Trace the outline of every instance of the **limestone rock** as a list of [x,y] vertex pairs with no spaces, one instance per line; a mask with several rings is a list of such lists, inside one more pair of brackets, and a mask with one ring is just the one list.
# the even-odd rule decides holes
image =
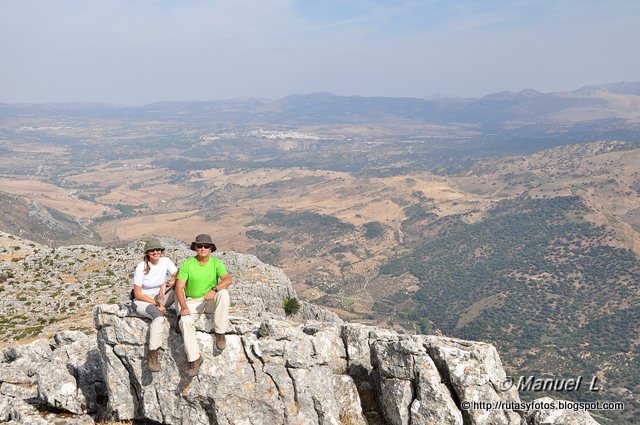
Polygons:
[[102,382],[99,359],[95,339],[80,332],[64,332],[55,335],[53,339],[40,339],[26,345],[12,347],[4,352],[4,362],[0,362],[0,422],[35,424],[50,424],[59,420],[56,413],[46,411],[51,408],[56,411],[65,410],[77,414],[64,418],[65,424],[88,424],[94,422],[93,418],[83,413],[88,411],[97,412],[99,404],[104,402],[97,395],[96,386]]
[[[196,322],[197,337],[204,360],[198,376],[192,379],[186,375],[187,363],[180,335],[176,333],[175,318],[171,317],[165,328],[166,344],[160,355],[162,372],[151,374],[146,364],[147,320],[129,316],[126,309],[111,304],[95,308],[98,345],[102,361],[104,378],[109,394],[107,411],[116,420],[148,420],[171,424],[210,422],[229,424],[251,423],[318,424],[360,423],[419,424],[462,424],[462,414],[454,400],[473,396],[484,401],[495,396],[495,389],[488,382],[472,381],[475,386],[472,390],[457,386],[460,377],[453,372],[462,365],[471,374],[485,374],[493,379],[504,375],[497,354],[490,345],[449,339],[402,335],[386,330],[362,325],[315,322],[297,324],[276,315],[265,314],[261,322],[231,316],[231,329],[227,335],[227,347],[222,353],[215,349],[208,319]],[[439,352],[438,364],[430,357],[430,351]],[[515,412],[497,412],[508,419]],[[492,423],[474,419],[476,423]],[[450,354],[456,348],[458,356]]]
[[29,399],[37,397],[38,393],[37,386],[34,384],[16,384],[8,382],[2,382],[0,385],[0,392],[3,396],[7,396],[15,398],[24,399]]
[[335,397],[338,402],[340,411],[339,419],[341,424],[360,425],[367,425],[367,422],[363,414],[359,396],[353,378],[347,375],[333,375],[333,386],[335,393]]
[[[127,317],[122,310],[114,306],[98,306],[95,311],[98,339],[106,385],[109,391],[108,410],[116,419],[143,419],[172,424],[201,422],[234,423],[340,423],[341,405],[337,402],[333,390],[334,371],[346,370],[346,360],[340,356],[341,341],[339,328],[335,326],[320,330],[314,328],[305,332],[303,326],[272,318],[259,323],[242,318],[232,318],[232,330],[227,336],[227,348],[221,353],[216,349],[206,322],[196,322],[197,335],[204,361],[197,377],[191,378],[186,375],[187,363],[183,350],[182,337],[175,332],[175,321],[171,319],[171,330],[166,333],[167,342],[160,355],[162,372],[151,374],[146,365],[146,344],[148,321],[134,317]],[[338,353],[338,358],[328,357],[329,353]],[[331,348],[336,341],[340,344],[338,348]]]
[[[496,351],[491,345],[442,337],[401,335],[389,330],[357,324],[314,321],[299,323],[270,312],[264,312],[260,320],[232,316],[226,349],[221,352],[216,349],[208,317],[196,323],[197,337],[204,360],[198,376],[189,378],[181,336],[176,331],[176,315],[169,315],[164,330],[165,345],[160,354],[161,372],[151,374],[146,363],[149,320],[131,316],[128,306],[100,305],[93,310],[98,340],[78,332],[64,332],[43,340],[5,350],[0,362],[0,422],[45,424],[61,421],[56,412],[63,410],[73,413],[61,420],[68,424],[88,424],[96,420],[133,420],[168,424],[207,423],[230,424],[272,423],[289,424],[415,424],[474,424],[525,423],[516,412],[505,410],[464,411],[459,408],[463,401],[519,401],[516,391],[499,392],[501,380],[506,378]],[[596,424],[588,413],[547,409],[526,412],[527,424]]]
[[[495,348],[487,344],[433,336],[411,336],[360,324],[343,323],[335,314],[302,301],[299,313],[286,317],[283,300],[297,297],[288,278],[281,270],[264,264],[251,255],[223,252],[215,254],[224,260],[233,278],[231,316],[225,351],[215,349],[211,317],[204,315],[196,322],[197,338],[204,360],[198,376],[189,378],[181,335],[177,334],[177,315],[171,311],[162,331],[164,344],[159,357],[161,372],[151,373],[147,367],[149,320],[133,316],[128,305],[102,304],[93,308],[96,337],[75,331],[60,332],[51,339],[41,339],[0,352],[0,422],[39,424],[59,423],[76,424],[123,420],[170,424],[214,423],[221,424],[342,424],[362,425],[405,424],[521,424],[520,414],[509,410],[460,410],[463,401],[519,401],[516,390],[499,391],[506,377]],[[141,248],[140,243],[123,252],[89,246],[57,247],[55,269],[50,278],[62,286],[63,280],[58,274],[84,269],[86,254],[119,270],[131,270]],[[539,410],[522,413],[531,424],[595,423],[586,412]],[[193,254],[181,243],[164,239],[168,255],[177,262]],[[112,298],[114,291],[126,297],[128,282],[106,283],[104,293]],[[37,250],[23,261],[35,267],[50,253]],[[88,283],[108,282],[110,269],[99,268]],[[72,298],[65,293],[54,302],[63,303]]]
[[62,424],[69,425],[91,425],[95,423],[94,419],[88,415],[67,415],[62,418],[55,413],[43,411],[39,410],[36,405],[21,399],[0,397],[0,422],[4,423],[13,424],[40,425]]
[[0,382],[7,383],[26,385],[32,384],[36,384],[37,378],[33,375],[29,375],[29,368],[20,367],[20,365],[16,365],[9,363],[0,363]]
[[[281,269],[261,262],[258,258],[252,255],[232,252],[214,253],[214,255],[223,260],[234,281],[232,288],[232,302],[231,313],[245,318],[258,320],[265,312],[282,317],[286,316],[284,309],[284,300],[288,298],[298,298],[289,279]],[[300,299],[301,306],[299,312],[290,318],[297,321],[310,320],[341,323],[343,321],[333,312],[316,306]]]
[[372,362],[377,371],[377,386],[376,391],[379,395],[382,412],[387,423],[395,425],[422,424],[450,424],[463,425],[462,416],[452,397],[451,392],[442,381],[441,377],[433,361],[428,355],[424,346],[415,338],[406,338],[395,341],[374,342],[372,346]]
[[[526,412],[525,417],[528,425],[545,425],[549,424],[556,425],[598,425],[598,423],[593,419],[589,413],[584,410],[562,409],[557,409],[552,407],[558,407],[559,400],[555,400],[549,397],[537,399],[532,402],[534,406],[539,405],[543,407],[539,409],[533,409]],[[549,408],[544,407],[548,406]]]
[[0,363],[0,393],[6,396],[21,398],[29,398],[33,396],[36,386],[37,378],[37,374],[43,365],[50,361],[52,353],[50,341],[45,339],[40,339],[29,344],[12,347],[4,351],[4,361]]
[[0,395],[0,423],[4,423],[9,421],[10,419],[13,407],[13,398],[8,396]]
[[25,364],[31,362],[37,362],[50,359],[52,348],[50,342],[45,339],[39,339],[29,344],[12,347],[4,351],[5,362],[11,363],[16,361],[20,364]]
[[[468,402],[519,402],[519,397],[516,389],[511,387],[505,391],[501,389],[501,384],[505,382],[506,376],[495,347],[489,344],[435,336],[422,336],[425,348],[448,385],[452,388],[461,404]],[[500,410],[474,409],[462,410],[465,424],[492,425],[520,425],[522,420],[519,414],[511,410]]]
[[81,333],[63,333],[53,336],[60,346],[52,352],[51,360],[43,365],[38,373],[38,397],[52,407],[77,414],[99,411],[99,398],[104,395],[104,388],[100,366],[100,357],[95,340]]
[[74,331],[69,330],[65,331],[59,332],[52,336],[55,344],[55,348],[59,348],[65,345],[71,344],[77,341],[81,340],[85,340],[88,336],[84,333],[79,331]]

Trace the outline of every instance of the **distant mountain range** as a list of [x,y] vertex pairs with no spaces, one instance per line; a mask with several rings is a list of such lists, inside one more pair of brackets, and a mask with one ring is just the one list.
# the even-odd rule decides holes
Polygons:
[[160,102],[137,107],[79,103],[63,104],[0,104],[0,118],[28,114],[82,117],[102,117],[148,119],[209,120],[247,124],[273,123],[299,125],[307,123],[320,124],[356,123],[376,121],[382,118],[389,121],[409,121],[443,125],[496,126],[514,126],[549,123],[566,123],[570,124],[598,120],[623,120],[636,125],[640,120],[640,82],[622,82],[599,85],[586,86],[575,91],[544,93],[529,89],[516,92],[507,91],[490,94],[480,98],[459,98],[445,97],[433,99],[349,96],[340,96],[328,93],[295,94],[275,101],[251,98],[211,101]]

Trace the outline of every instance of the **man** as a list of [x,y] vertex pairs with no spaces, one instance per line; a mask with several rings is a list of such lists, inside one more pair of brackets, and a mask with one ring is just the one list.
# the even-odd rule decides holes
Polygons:
[[230,299],[227,289],[232,283],[231,277],[228,273],[224,264],[221,260],[209,255],[217,249],[210,236],[206,234],[199,234],[191,245],[191,250],[196,251],[196,256],[189,258],[182,263],[177,276],[176,287],[176,296],[178,300],[180,315],[179,325],[182,333],[185,351],[189,363],[188,376],[196,376],[203,360],[200,353],[196,337],[195,322],[200,314],[207,313],[214,313],[214,321],[215,343],[217,349],[224,350],[226,343],[225,334],[227,330]]

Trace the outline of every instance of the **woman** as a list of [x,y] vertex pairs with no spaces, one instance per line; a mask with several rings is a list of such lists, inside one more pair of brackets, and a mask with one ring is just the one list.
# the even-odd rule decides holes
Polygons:
[[[165,319],[166,309],[173,304],[175,291],[173,290],[178,269],[170,259],[163,256],[164,248],[158,239],[151,239],[146,242],[144,259],[136,267],[133,281],[134,285],[133,292],[134,297],[133,308],[139,316],[152,319],[150,329],[148,363],[149,368],[153,373],[160,370],[158,351],[161,345],[162,332]],[[167,282],[167,274],[172,275],[171,281]]]

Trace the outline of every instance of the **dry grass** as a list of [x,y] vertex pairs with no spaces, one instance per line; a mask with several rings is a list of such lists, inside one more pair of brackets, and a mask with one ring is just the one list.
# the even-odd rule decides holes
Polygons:
[[23,196],[29,199],[34,199],[44,205],[58,210],[72,217],[79,219],[90,219],[99,215],[109,208],[91,202],[79,199],[69,194],[67,191],[56,186],[33,179],[18,179],[0,178],[0,191],[2,191],[16,195]]

